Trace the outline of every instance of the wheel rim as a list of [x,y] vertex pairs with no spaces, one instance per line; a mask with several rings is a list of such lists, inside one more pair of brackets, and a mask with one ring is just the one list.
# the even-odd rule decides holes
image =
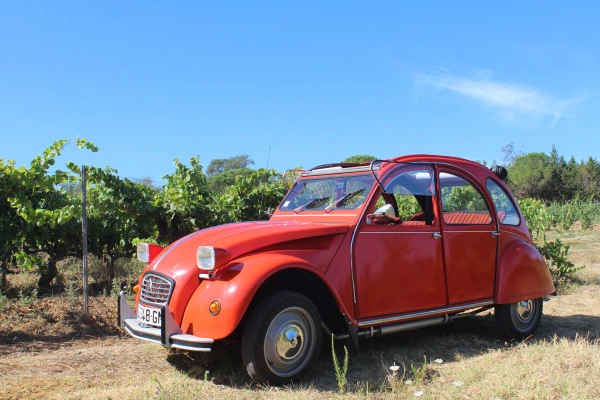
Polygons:
[[525,301],[521,301],[513,304],[511,308],[512,312],[511,314],[516,328],[521,331],[525,331],[529,329],[531,325],[535,322],[536,312],[536,303],[532,300],[527,300]]
[[306,310],[298,307],[291,307],[282,311],[276,316],[272,320],[267,330],[264,343],[264,354],[267,366],[273,373],[281,377],[287,377],[295,375],[305,367],[309,360],[314,350],[315,332],[315,326],[313,320]]

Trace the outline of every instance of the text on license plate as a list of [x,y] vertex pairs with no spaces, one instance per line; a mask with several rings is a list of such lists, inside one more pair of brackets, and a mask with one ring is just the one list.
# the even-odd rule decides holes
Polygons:
[[143,305],[138,304],[137,314],[137,318],[143,323],[150,325],[157,326],[161,326],[161,310],[156,308],[152,308],[141,306]]

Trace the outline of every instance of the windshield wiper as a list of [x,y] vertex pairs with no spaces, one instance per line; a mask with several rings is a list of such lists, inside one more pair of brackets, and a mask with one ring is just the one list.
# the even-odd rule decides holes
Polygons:
[[330,198],[332,197],[330,196],[325,196],[327,197],[323,197],[314,199],[307,203],[295,209],[294,210],[295,213],[298,213],[306,209]]
[[325,208],[324,213],[328,213],[338,206],[350,199],[358,194],[362,193],[362,192],[366,189],[362,188],[355,191],[348,193],[336,201]]

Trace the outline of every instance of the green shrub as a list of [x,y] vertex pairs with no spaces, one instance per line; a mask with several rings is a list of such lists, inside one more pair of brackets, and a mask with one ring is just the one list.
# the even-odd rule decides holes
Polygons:
[[570,247],[568,244],[563,243],[560,239],[556,239],[556,240],[542,244],[544,245],[537,247],[549,265],[550,271],[555,282],[559,283],[563,283],[569,279],[572,275],[572,274],[581,269],[585,268],[585,266],[580,266],[576,267],[573,263],[568,260],[568,254]]
[[582,204],[589,204],[584,212],[580,211],[584,208],[578,197],[561,205],[555,202],[547,206],[541,201],[536,199],[523,199],[518,201],[520,207],[536,246],[544,258],[549,267],[552,277],[556,284],[563,284],[570,279],[575,272],[586,267],[582,266],[577,267],[568,260],[569,245],[562,242],[558,239],[551,242],[547,241],[546,233],[553,227],[558,227],[562,229],[569,229],[578,220],[582,220],[582,227],[591,227],[591,221],[595,220],[595,209],[598,205],[591,201]]

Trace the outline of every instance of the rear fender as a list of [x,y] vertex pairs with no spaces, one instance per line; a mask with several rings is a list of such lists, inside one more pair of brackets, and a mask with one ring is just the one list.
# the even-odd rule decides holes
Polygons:
[[539,298],[553,293],[555,289],[550,272],[543,258],[537,249],[517,234],[500,235],[497,275],[495,304],[507,304],[525,300]]
[[[327,282],[322,272],[315,268],[305,260],[290,255],[270,254],[266,257],[264,253],[240,258],[231,263],[225,268],[217,272],[212,280],[203,280],[190,298],[184,314],[181,326],[183,332],[201,337],[208,337],[216,340],[225,338],[235,331],[247,310],[254,296],[263,283],[274,274],[285,269],[292,268],[304,269],[318,276],[322,281]],[[221,302],[221,312],[214,317],[209,311],[209,304],[216,299]],[[332,291],[338,303],[340,298]]]

